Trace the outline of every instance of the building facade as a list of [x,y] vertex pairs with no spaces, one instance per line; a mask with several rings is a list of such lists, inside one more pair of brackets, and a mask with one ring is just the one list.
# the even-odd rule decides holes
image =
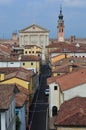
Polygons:
[[49,43],[49,30],[47,30],[37,25],[34,24],[24,29],[20,30],[19,34],[20,32],[19,41],[21,47],[22,47],[26,45],[36,45],[42,48],[42,60],[45,61],[46,52],[45,45],[46,47]]

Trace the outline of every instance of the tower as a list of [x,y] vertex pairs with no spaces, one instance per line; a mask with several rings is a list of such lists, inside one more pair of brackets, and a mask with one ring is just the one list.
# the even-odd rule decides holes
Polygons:
[[57,25],[58,31],[58,42],[64,42],[64,23],[62,11],[62,8],[60,8],[60,13],[58,17],[59,18],[58,21],[58,27]]

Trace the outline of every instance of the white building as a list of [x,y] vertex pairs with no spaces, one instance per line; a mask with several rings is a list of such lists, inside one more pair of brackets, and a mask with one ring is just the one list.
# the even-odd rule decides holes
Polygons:
[[49,30],[47,30],[35,24],[34,24],[30,26],[21,30],[20,30],[19,34],[20,32],[19,41],[21,47],[27,45],[36,45],[42,48],[42,60],[45,61],[46,55],[46,48],[45,48],[49,43]]
[[[54,82],[50,84],[49,87],[49,115],[51,118],[54,114],[54,109],[56,109],[56,111],[58,111],[58,99],[59,95],[57,89],[58,91],[58,87],[56,83]],[[56,112],[56,113],[57,113],[57,112]]]
[[56,107],[58,111],[60,107],[60,106],[63,102],[67,101],[77,96],[82,97],[86,97],[86,68],[84,68],[79,70],[78,70],[74,72],[72,72],[68,74],[62,76],[58,78],[59,77],[52,77],[47,80],[47,85],[48,83],[50,92],[49,94],[49,115],[50,117],[54,116],[53,113],[54,112],[56,112]]

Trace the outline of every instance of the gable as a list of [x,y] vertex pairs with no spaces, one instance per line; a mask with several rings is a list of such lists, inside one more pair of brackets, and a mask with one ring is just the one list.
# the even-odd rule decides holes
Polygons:
[[37,25],[34,24],[30,26],[19,31],[21,32],[19,33],[24,32],[50,32],[44,28],[41,27]]

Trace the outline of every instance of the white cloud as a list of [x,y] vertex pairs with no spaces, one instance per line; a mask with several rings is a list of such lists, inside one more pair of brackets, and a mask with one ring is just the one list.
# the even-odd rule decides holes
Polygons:
[[76,6],[81,7],[82,6],[86,6],[86,0],[63,0],[63,2],[65,5],[66,6]]

